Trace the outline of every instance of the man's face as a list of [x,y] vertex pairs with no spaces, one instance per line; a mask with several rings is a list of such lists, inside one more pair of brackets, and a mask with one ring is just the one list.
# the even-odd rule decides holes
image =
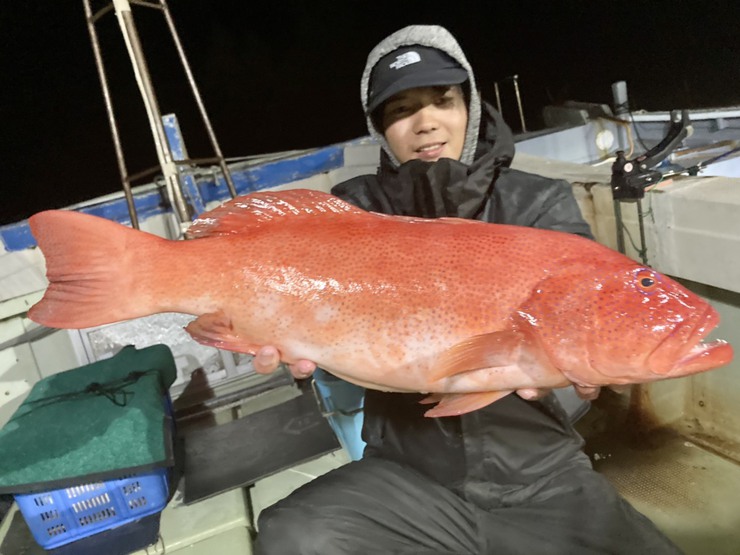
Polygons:
[[382,125],[385,130],[384,135],[392,152],[401,163],[414,159],[434,161],[444,157],[459,160],[462,154],[465,138],[468,118],[466,102],[460,86],[442,86],[440,87],[423,87],[406,90],[391,97],[382,107]]

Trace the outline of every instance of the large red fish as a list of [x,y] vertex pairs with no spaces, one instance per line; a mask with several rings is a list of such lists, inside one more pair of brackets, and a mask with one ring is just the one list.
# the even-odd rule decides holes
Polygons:
[[328,194],[305,190],[248,194],[205,214],[190,227],[188,241],[168,240],[92,216],[67,211],[45,211],[30,218],[31,229],[46,258],[49,286],[42,300],[29,311],[29,317],[42,325],[64,328],[83,328],[164,312],[180,312],[199,316],[186,329],[199,343],[251,354],[262,345],[275,345],[289,362],[307,358],[335,375],[365,387],[390,391],[429,392],[429,402],[440,402],[426,413],[431,417],[459,414],[480,408],[517,389],[561,387],[573,383],[589,386],[648,382],[706,371],[726,364],[732,360],[732,347],[723,341],[701,342],[718,323],[718,314],[705,301],[667,277],[593,241],[566,233],[456,219],[421,219],[370,214]]

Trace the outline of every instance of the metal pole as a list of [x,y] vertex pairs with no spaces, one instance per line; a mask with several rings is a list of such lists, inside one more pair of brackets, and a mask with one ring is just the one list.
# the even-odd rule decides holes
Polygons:
[[496,100],[499,113],[503,116],[502,109],[501,98],[500,94],[500,90],[498,82],[495,82],[494,84]]
[[647,253],[645,237],[644,223],[641,200],[637,198],[637,212],[639,228],[641,247],[639,254],[644,265],[648,266],[647,257]]
[[161,5],[181,62],[185,72],[202,119],[207,131],[213,150],[217,157],[229,191],[232,198],[236,196],[236,190],[229,170],[226,164],[206,110],[193,76],[167,4],[165,0],[160,0]]
[[617,243],[618,251],[623,254],[626,254],[625,249],[624,238],[623,233],[623,224],[621,210],[621,202],[615,199],[613,202],[615,217],[616,227]]
[[618,127],[618,138],[620,149],[625,150],[629,149],[629,139],[628,135],[629,123],[629,99],[627,89],[627,85],[625,81],[619,81],[612,84],[612,92],[615,117],[620,120],[626,123]]
[[131,187],[131,181],[129,177],[117,126],[111,97],[103,62],[98,38],[94,23],[104,11],[109,11],[110,6],[93,16],[89,0],[83,0],[86,19],[92,45],[95,60],[102,90],[117,161],[119,171],[131,221],[133,228],[140,229]]
[[526,132],[526,128],[522,104],[518,82],[518,75],[514,75],[513,78],[515,93],[520,117],[522,132]]
[[146,62],[136,29],[128,0],[113,0],[113,2],[122,33],[132,64],[135,76],[144,102],[152,132],[158,158],[164,177],[169,197],[173,203],[175,213],[182,227],[190,223],[191,218],[181,190],[177,168],[169,150],[158,104],[150,78]]
[[627,91],[627,85],[625,81],[618,81],[611,84],[614,110],[616,116],[618,117],[629,113],[629,99]]

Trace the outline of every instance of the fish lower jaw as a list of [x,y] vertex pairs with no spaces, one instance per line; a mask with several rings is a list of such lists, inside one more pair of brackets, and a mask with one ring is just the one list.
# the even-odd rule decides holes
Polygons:
[[731,345],[723,340],[717,340],[709,342],[700,343],[692,347],[669,371],[669,375],[673,377],[679,377],[717,368],[725,365],[731,362],[733,358],[733,349]]

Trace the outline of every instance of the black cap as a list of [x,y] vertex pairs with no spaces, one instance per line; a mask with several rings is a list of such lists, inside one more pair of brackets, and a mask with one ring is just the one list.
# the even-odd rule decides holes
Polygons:
[[382,57],[374,67],[370,75],[368,92],[367,113],[371,113],[386,100],[397,93],[411,88],[433,86],[453,85],[462,83],[468,79],[468,73],[459,63],[443,51],[435,48],[415,45],[400,48]]

